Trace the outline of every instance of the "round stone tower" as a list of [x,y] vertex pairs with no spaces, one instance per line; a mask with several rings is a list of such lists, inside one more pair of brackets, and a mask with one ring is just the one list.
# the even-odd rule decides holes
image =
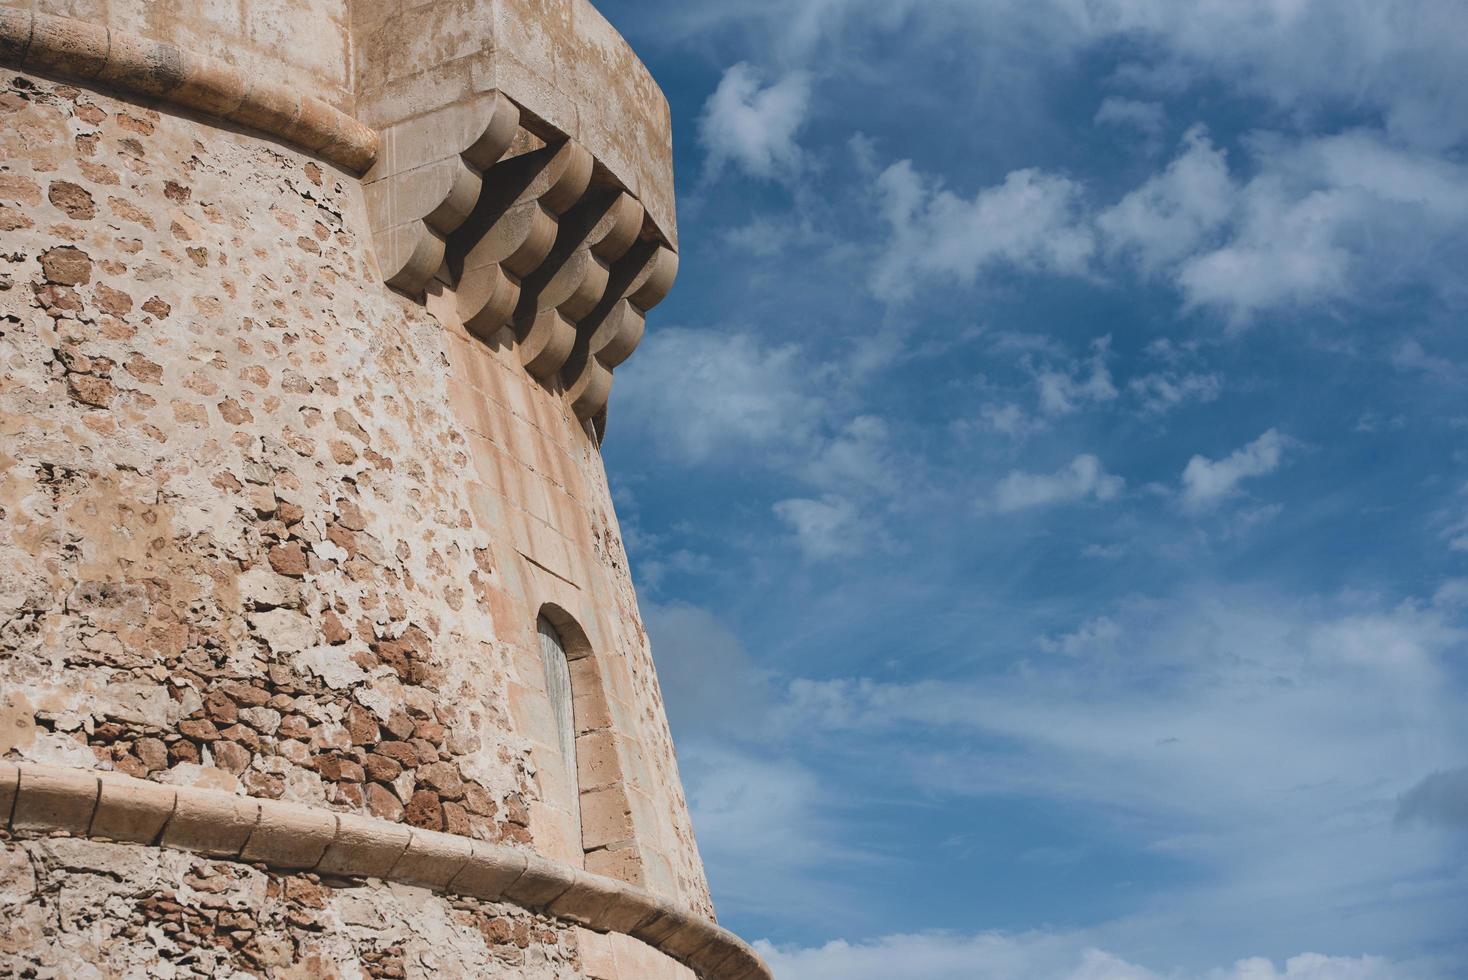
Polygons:
[[0,974],[27,977],[482,977],[742,980],[769,976],[756,954],[715,922],[599,451],[615,369],[636,349],[649,311],[669,290],[677,267],[668,106],[646,69],[587,0],[0,0],[0,858]]

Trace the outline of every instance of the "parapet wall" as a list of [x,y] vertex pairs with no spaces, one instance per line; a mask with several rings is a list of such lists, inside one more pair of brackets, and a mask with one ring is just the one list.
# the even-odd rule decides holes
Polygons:
[[[639,64],[584,1],[563,6],[571,20],[537,22],[506,1],[452,5],[498,32],[416,36],[465,46],[472,91],[384,76],[374,97],[381,113],[393,86],[423,94],[410,113],[381,128],[362,122],[363,24],[411,14],[399,4],[201,3],[164,17],[160,3],[0,3],[0,153],[0,457],[0,759],[125,774],[148,782],[292,804],[539,855],[561,867],[617,880],[686,916],[712,921],[711,907],[598,448],[611,369],[630,353],[676,268],[664,104]],[[616,929],[604,937],[551,910],[543,942],[557,947],[545,974],[618,980],[687,976],[686,968]],[[543,616],[564,639],[575,703],[575,766],[567,770],[536,629]],[[563,71],[579,59],[631,81],[590,111]],[[725,933],[728,954],[690,961],[706,977],[760,976],[765,968]],[[591,123],[611,107],[645,123],[622,162]],[[403,282],[386,259],[394,234],[443,251]],[[297,932],[287,935],[294,961],[349,954]],[[301,19],[346,39],[345,48],[282,28]],[[170,957],[115,920],[98,927],[142,944],[137,956]],[[542,74],[484,74],[510,54]],[[65,914],[46,920],[54,944],[68,945]],[[425,23],[451,23],[448,3]]]

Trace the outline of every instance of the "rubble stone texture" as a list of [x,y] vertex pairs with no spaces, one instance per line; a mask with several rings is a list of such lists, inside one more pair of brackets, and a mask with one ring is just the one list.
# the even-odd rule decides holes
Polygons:
[[[676,247],[666,106],[644,68],[585,0],[467,0],[430,12],[374,0],[0,0],[0,760],[116,772],[152,782],[297,803],[508,846],[627,883],[711,921],[713,914],[597,444],[607,419],[558,366],[532,373],[525,350],[548,316],[567,336],[569,365],[630,355],[646,311],[670,285]],[[333,879],[192,854],[163,848],[79,840],[95,828],[10,825],[0,816],[0,973],[41,976],[426,976],[688,978],[691,971],[626,934],[595,935],[556,918],[375,879]],[[502,323],[465,325],[452,249],[421,292],[389,289],[381,260],[383,222],[368,194],[378,130],[444,116],[492,88],[511,101],[512,135],[490,160],[420,124],[421,154],[462,170],[432,222],[457,200],[502,235],[494,200],[521,200],[552,243],[528,273],[519,268],[534,235],[494,272],[526,295]],[[541,615],[563,634],[575,698],[577,772],[563,762],[537,641]],[[561,140],[595,162],[583,187],[504,191],[506,167]],[[613,202],[622,223],[573,229],[562,219]],[[418,173],[402,180],[403,193],[432,194]]]

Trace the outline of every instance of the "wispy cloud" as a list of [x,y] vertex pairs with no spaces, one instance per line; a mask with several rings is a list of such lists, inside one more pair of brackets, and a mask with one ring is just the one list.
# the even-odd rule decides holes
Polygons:
[[1125,481],[1120,477],[1107,473],[1101,461],[1093,455],[1083,454],[1075,458],[1070,464],[1051,474],[1036,474],[1019,471],[1011,472],[999,482],[994,495],[994,506],[1002,513],[1065,503],[1074,503],[1089,499],[1108,501],[1117,498],[1125,487]]
[[994,268],[1030,273],[1085,274],[1095,248],[1094,235],[1081,216],[1081,187],[1068,179],[1034,170],[1013,171],[1000,186],[982,189],[970,199],[954,193],[932,178],[922,175],[907,160],[889,167],[877,178],[876,189],[890,238],[877,265],[872,287],[879,296],[890,299],[906,298],[927,281],[973,283],[980,275]]
[[730,164],[749,176],[766,179],[793,179],[802,168],[803,155],[796,140],[810,113],[810,78],[803,72],[791,72],[766,86],[755,67],[741,62],[726,70],[716,90],[709,98],[699,125],[700,139],[707,153],[707,167],[711,177],[716,177]]
[[1189,510],[1199,512],[1211,509],[1235,493],[1243,481],[1272,473],[1282,465],[1286,451],[1294,444],[1292,439],[1271,428],[1257,439],[1220,460],[1213,460],[1201,455],[1194,455],[1182,473],[1183,503]]

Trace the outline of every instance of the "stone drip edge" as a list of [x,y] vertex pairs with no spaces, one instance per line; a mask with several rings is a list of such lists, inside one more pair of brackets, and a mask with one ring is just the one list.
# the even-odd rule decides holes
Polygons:
[[0,6],[0,66],[50,77],[103,85],[131,95],[158,100],[285,140],[359,176],[375,163],[380,138],[373,129],[322,100],[242,70],[217,59],[153,39],[76,19]]
[[628,935],[692,969],[705,980],[774,980],[768,967],[743,940],[692,911],[673,906],[642,889],[522,851],[459,836],[311,806],[141,780],[115,772],[0,761],[0,828],[21,835],[66,834],[121,843],[156,846],[268,866],[275,870],[350,878],[375,878],[496,902],[506,902],[598,932]]

